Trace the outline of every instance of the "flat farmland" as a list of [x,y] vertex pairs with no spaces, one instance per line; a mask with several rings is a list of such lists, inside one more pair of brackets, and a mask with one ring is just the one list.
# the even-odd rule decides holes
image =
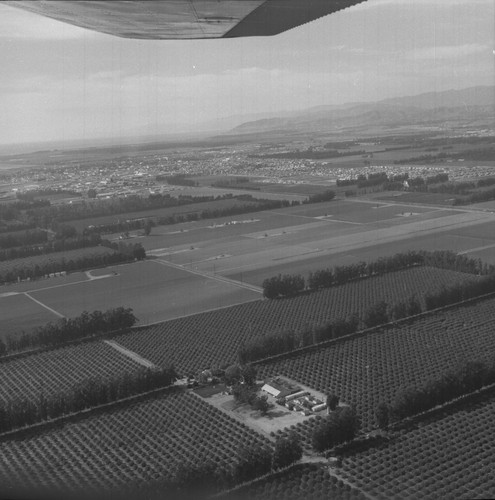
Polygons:
[[381,243],[379,238],[376,238],[374,243],[361,247],[354,247],[347,250],[336,248],[334,252],[316,252],[312,254],[307,254],[306,258],[298,260],[285,259],[273,260],[269,269],[262,267],[252,270],[246,269],[224,273],[231,279],[241,279],[245,282],[260,285],[266,277],[287,273],[296,274],[307,276],[311,271],[339,265],[345,265],[363,261],[372,261],[384,256],[391,256],[397,253],[404,253],[410,250],[450,250],[465,254],[471,258],[478,258],[487,263],[495,264],[495,221],[486,223],[469,225],[451,229],[446,228],[437,232],[424,235],[417,233],[412,238],[399,239],[391,242]]
[[0,294],[0,315],[1,321],[0,340],[5,340],[7,335],[24,331],[28,331],[38,325],[43,325],[58,318],[53,313],[23,294],[3,295]]
[[438,249],[453,249],[459,251],[470,251],[483,245],[483,230],[470,240],[454,232],[472,227],[474,235],[476,227],[495,222],[495,214],[470,210],[369,201],[343,201],[335,200],[331,202],[299,206],[229,218],[154,228],[150,237],[138,238],[150,254],[192,270],[220,275],[260,287],[265,278],[278,273],[297,272],[305,274],[312,270],[333,265],[371,259],[384,254],[388,255],[413,248]]
[[391,440],[378,447],[361,452],[348,454],[343,461],[343,466],[340,471],[344,477],[376,498],[421,498],[425,499],[452,498],[495,498],[495,479],[493,472],[495,465],[495,446],[493,438],[493,421],[495,417],[495,396],[492,394],[483,396],[454,410],[448,410],[438,415],[427,418],[414,428],[394,433]]
[[139,262],[106,268],[107,275],[99,279],[93,279],[64,286],[50,286],[30,292],[32,297],[57,312],[68,317],[78,316],[82,311],[103,310],[119,306],[131,307],[139,320],[139,324],[146,324],[257,299],[261,293],[210,277],[191,273],[183,269],[174,268],[166,263],[153,260]]
[[293,355],[281,360],[258,365],[259,375],[266,377],[277,375],[286,376],[318,391],[337,394],[343,402],[354,406],[361,417],[364,431],[370,431],[375,424],[374,413],[379,402],[391,403],[398,390],[405,387],[421,387],[428,381],[439,377],[459,364],[471,360],[492,362],[495,343],[493,332],[495,328],[495,299],[485,299],[466,305],[433,313],[395,326],[381,328],[365,336],[348,340],[311,352]]
[[170,479],[179,463],[203,463],[210,460],[221,469],[228,470],[236,460],[243,447],[261,446],[271,447],[270,442],[259,434],[191,393],[176,392],[90,417],[25,439],[0,442],[0,492],[5,496],[22,487],[23,497],[36,497],[50,489],[57,491],[84,491],[84,498],[90,497],[97,491],[133,486],[140,487],[141,493],[155,481]]
[[268,334],[301,329],[321,324],[339,318],[344,318],[353,313],[360,315],[370,306],[381,300],[392,302],[408,299],[413,293],[420,299],[426,291],[438,290],[441,286],[475,278],[471,275],[433,268],[416,267],[353,282],[301,296],[279,300],[260,300],[224,309],[172,320],[118,336],[115,340],[120,344],[158,365],[166,366],[173,364],[183,374],[236,361],[238,348],[244,343]]

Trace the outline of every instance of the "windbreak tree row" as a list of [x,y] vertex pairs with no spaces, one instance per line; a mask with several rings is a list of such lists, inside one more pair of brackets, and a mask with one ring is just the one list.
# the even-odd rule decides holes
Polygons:
[[174,368],[152,369],[144,368],[136,372],[128,372],[110,381],[104,382],[96,378],[83,381],[67,392],[46,396],[41,391],[38,402],[22,397],[7,403],[0,402],[0,433],[45,421],[111,402],[158,388],[170,386],[177,378]]
[[[355,332],[363,328],[371,328],[422,313],[423,309],[420,302],[416,296],[412,295],[408,300],[391,303],[380,301],[367,308],[360,317],[355,313],[344,319],[339,319],[317,326],[297,331],[287,331],[264,336],[242,345],[238,351],[238,358],[241,363],[249,362],[275,355],[290,352],[296,349],[341,337]],[[427,311],[457,303],[491,293],[495,293],[495,274],[482,276],[475,280],[453,284],[448,287],[444,286],[436,293],[428,294],[424,297]]]
[[[0,261],[4,261],[19,258],[41,255],[50,253],[66,251],[83,248],[94,247],[104,243],[98,233],[89,235],[71,237],[58,239],[36,243],[26,244],[9,248],[0,249]],[[46,235],[46,232],[41,232]]]
[[131,308],[118,307],[104,312],[97,310],[90,313],[85,310],[80,316],[73,318],[63,318],[55,323],[49,323],[45,326],[39,327],[29,333],[25,333],[19,337],[7,335],[5,344],[0,338],[0,356],[9,353],[44,346],[55,346],[75,339],[102,334],[106,332],[124,330],[130,328],[136,323],[137,319],[134,315]]
[[307,282],[301,275],[280,275],[265,279],[263,283],[263,293],[265,297],[271,299],[296,295],[306,290],[312,291],[341,285],[351,281],[384,274],[419,265],[439,268],[476,275],[487,275],[495,272],[495,266],[483,264],[479,259],[472,259],[464,255],[459,255],[454,252],[447,250],[443,251],[410,251],[406,253],[398,253],[389,257],[383,257],[371,262],[365,262],[317,270],[310,273]]
[[397,422],[435,407],[448,402],[456,398],[480,389],[485,386],[495,383],[495,362],[485,363],[478,361],[469,361],[459,366],[452,371],[445,373],[442,377],[428,381],[424,386],[404,388],[397,393],[392,403],[388,405],[382,402],[378,406],[375,413],[377,423],[380,428],[385,428],[391,423]]
[[0,268],[0,284],[26,280],[38,279],[53,273],[66,272],[72,272],[97,267],[103,267],[136,260],[143,260],[146,256],[145,251],[141,244],[125,244],[121,242],[117,243],[108,243],[108,249],[100,247],[92,247],[96,250],[90,249],[86,250],[84,249],[74,250],[72,255],[66,256],[50,255],[49,259],[44,256],[34,256],[21,260],[12,261],[10,264]]

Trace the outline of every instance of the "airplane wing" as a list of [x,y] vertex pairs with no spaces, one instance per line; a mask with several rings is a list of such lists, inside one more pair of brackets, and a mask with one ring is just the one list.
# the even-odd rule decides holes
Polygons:
[[143,39],[191,39],[226,38],[274,35],[367,0],[135,0],[131,1],[113,0],[0,0],[4,4],[18,8],[91,30],[126,38]]

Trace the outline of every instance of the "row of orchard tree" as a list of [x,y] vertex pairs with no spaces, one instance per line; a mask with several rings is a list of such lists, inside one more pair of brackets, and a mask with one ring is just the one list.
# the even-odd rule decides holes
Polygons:
[[189,462],[181,462],[175,469],[170,478],[149,483],[144,487],[149,491],[150,489],[161,495],[168,494],[172,498],[204,498],[217,492],[225,490],[288,466],[300,460],[302,456],[302,448],[297,434],[293,433],[286,437],[278,438],[273,447],[266,445],[254,445],[242,447],[234,455],[230,464],[222,464],[217,462],[196,460]]
[[0,268],[0,284],[5,283],[10,283],[18,281],[38,279],[54,273],[65,272],[71,272],[98,267],[104,267],[121,263],[144,259],[146,256],[145,250],[140,243],[132,244],[120,243],[109,243],[108,246],[113,251],[103,252],[82,251],[81,255],[75,255],[70,258],[66,258],[63,254],[58,256],[54,255],[49,259],[44,260],[28,259],[24,262],[14,261],[11,267]]
[[246,363],[272,356],[289,352],[323,342],[339,338],[356,332],[360,329],[370,328],[417,314],[422,312],[421,304],[415,296],[411,296],[407,301],[389,304],[383,301],[374,304],[364,311],[360,317],[355,313],[350,315],[346,318],[338,318],[325,323],[304,328],[296,331],[290,330],[268,334],[244,344],[238,349],[238,359],[240,363]]
[[43,326],[37,328],[30,332],[20,335],[7,335],[4,343],[0,338],[0,356],[12,352],[21,351],[44,346],[50,347],[74,340],[115,331],[119,331],[127,329],[133,326],[137,320],[131,308],[117,307],[104,312],[97,310],[90,313],[85,311],[79,316],[72,318],[62,318],[55,323],[49,323]]
[[381,403],[377,406],[375,413],[377,423],[380,428],[386,428],[390,423],[394,423],[448,402],[456,398],[495,383],[495,362],[468,361],[437,379],[430,380],[423,387],[410,387],[399,390],[391,404]]
[[472,259],[464,255],[459,255],[454,252],[445,250],[446,251],[410,251],[406,253],[398,253],[389,257],[383,257],[371,262],[359,262],[355,264],[337,266],[310,272],[307,282],[301,275],[280,275],[265,279],[262,285],[264,297],[271,299],[296,295],[306,290],[313,291],[343,284],[355,280],[388,273],[414,266],[428,266],[477,275],[494,274],[495,266],[484,264],[478,259]]
[[473,279],[473,281],[461,282],[448,287],[444,286],[436,292],[425,295],[423,306],[414,294],[408,300],[391,303],[381,301],[374,304],[368,308],[359,316],[355,313],[344,319],[336,319],[321,325],[316,325],[296,331],[292,330],[268,334],[244,344],[238,349],[238,358],[241,363],[245,363],[288,352],[322,342],[334,339],[356,332],[360,329],[375,327],[428,311],[495,292],[495,274],[490,274]]
[[132,372],[128,372],[109,380],[104,380],[97,378],[84,380],[67,391],[53,394],[45,394],[41,392],[38,400],[29,399],[20,397],[8,402],[0,402],[0,433],[45,421],[118,400],[158,388],[170,386],[178,378],[173,368],[154,369],[144,368]]
[[353,333],[357,331],[359,323],[358,317],[354,315],[344,319],[337,319],[321,325],[296,331],[291,330],[272,334],[268,334],[244,344],[238,350],[238,359],[240,363],[246,363],[283,353],[287,353],[299,348],[306,347],[321,342],[341,337],[345,335]]
[[[279,470],[296,462],[302,458],[303,451],[299,437],[294,431],[285,436],[278,437],[273,447],[256,445],[241,448],[230,464],[225,465],[217,462],[199,460],[179,463],[170,478],[149,482],[145,485],[136,486],[141,493],[145,487],[147,492],[152,492],[158,495],[168,494],[172,498],[202,498]],[[360,420],[355,411],[349,407],[341,407],[321,420],[313,432],[311,439],[313,449],[319,453],[354,439],[360,428]]]

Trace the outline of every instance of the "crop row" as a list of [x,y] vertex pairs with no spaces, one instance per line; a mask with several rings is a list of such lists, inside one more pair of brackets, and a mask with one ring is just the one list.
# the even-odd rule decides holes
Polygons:
[[422,422],[420,426],[399,432],[389,441],[379,447],[349,455],[344,458],[342,474],[365,491],[377,498],[422,498],[426,499],[449,498],[495,498],[495,492],[495,442],[493,438],[493,423],[495,416],[495,395],[483,395],[476,401],[468,404],[454,413],[450,410]]
[[337,318],[345,318],[354,313],[361,315],[374,304],[382,300],[391,303],[408,299],[415,294],[422,303],[423,294],[440,290],[442,286],[472,280],[473,276],[448,270],[423,267],[416,267],[405,270],[353,282],[297,297],[278,300],[262,300],[165,322],[120,336],[115,340],[158,365],[167,366],[173,364],[179,372],[195,371],[236,361],[239,347],[267,334],[301,329],[326,323]]
[[390,404],[398,391],[404,387],[421,388],[429,380],[439,378],[459,365],[472,360],[491,363],[495,346],[495,299],[485,299],[479,301],[414,319],[400,325],[384,327],[364,336],[322,348],[317,351],[290,356],[284,359],[259,365],[258,373],[262,376],[284,375],[321,392],[337,394],[342,402],[353,405],[362,419],[363,429],[368,430],[374,426],[374,413],[379,403],[384,402]]
[[325,500],[329,499],[340,500],[361,500],[365,498],[360,492],[329,474],[327,469],[318,464],[304,464],[287,470],[282,473],[269,476],[248,486],[231,493],[220,496],[218,500],[227,500],[231,499],[242,500]]
[[37,401],[43,396],[54,395],[68,391],[84,380],[98,378],[105,381],[142,368],[138,363],[125,356],[104,342],[97,341],[83,343],[43,352],[0,363],[0,402],[8,403],[19,398],[30,399]]
[[13,440],[0,443],[0,492],[2,496],[21,485],[28,490],[39,492],[45,488],[78,490],[87,489],[86,494],[93,489],[116,488],[126,485],[161,481],[171,478],[176,467],[182,463],[194,463],[210,461],[225,469],[232,465],[242,448],[254,446],[270,446],[269,441],[239,422],[190,393],[176,392],[120,409],[98,415],[22,440]]

